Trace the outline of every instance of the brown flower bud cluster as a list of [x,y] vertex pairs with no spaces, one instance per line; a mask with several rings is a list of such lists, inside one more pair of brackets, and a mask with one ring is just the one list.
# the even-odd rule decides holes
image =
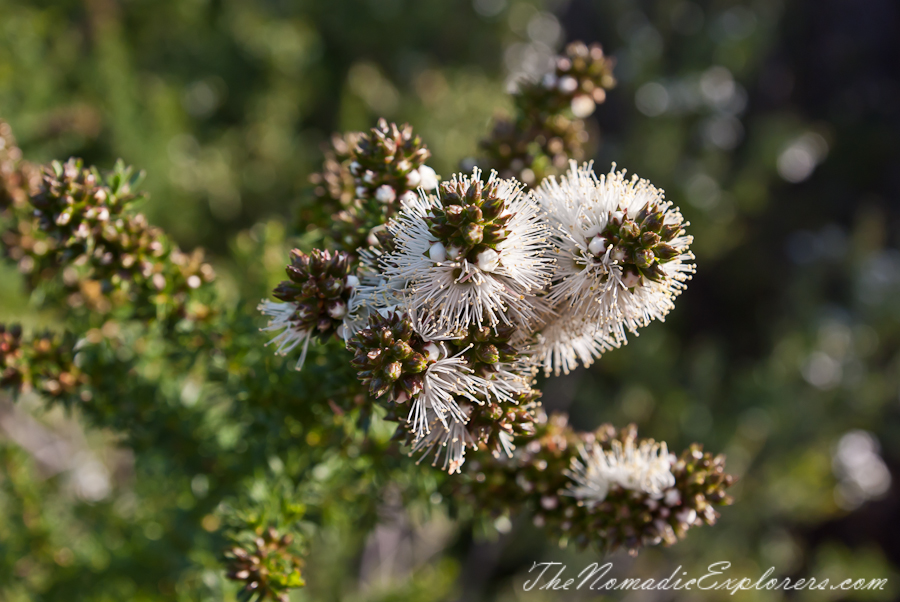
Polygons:
[[498,370],[498,364],[515,361],[519,356],[519,350],[510,342],[516,333],[516,326],[501,322],[493,328],[485,326],[480,327],[474,324],[469,326],[467,336],[449,341],[449,343],[459,351],[463,351],[466,358],[476,374],[487,377]]
[[334,238],[343,249],[352,252],[360,247],[377,244],[376,234],[396,211],[405,195],[415,194],[420,185],[430,186],[422,177],[422,168],[430,153],[408,123],[401,126],[380,119],[375,127],[366,133],[353,133],[334,137],[331,151],[327,152],[322,172],[313,175],[314,195],[319,203],[331,208],[335,215]]
[[512,217],[507,211],[508,207],[504,197],[499,194],[500,182],[492,181],[485,184],[477,179],[470,184],[461,180],[453,180],[440,183],[441,206],[434,209],[429,226],[430,233],[445,246],[447,257],[455,261],[465,258],[471,263],[478,263],[480,254],[489,249],[493,250],[509,236],[508,224]]
[[604,499],[595,504],[587,504],[572,493],[571,469],[583,446],[597,446],[607,451],[616,443],[626,446],[637,442],[636,428],[632,425],[618,433],[611,425],[605,424],[592,433],[578,433],[569,428],[565,415],[540,415],[536,436],[518,449],[512,459],[482,455],[467,464],[469,480],[458,488],[476,507],[483,507],[495,516],[527,509],[533,512],[534,522],[566,541],[573,541],[580,546],[597,545],[600,549],[611,551],[621,547],[635,554],[642,546],[675,544],[691,527],[715,523],[719,515],[716,508],[733,502],[725,491],[733,482],[733,478],[724,472],[724,457],[703,452],[698,444],[693,445],[670,465],[674,484],[656,494],[612,484]]
[[291,253],[291,262],[286,269],[289,279],[280,283],[272,294],[281,301],[293,304],[296,308],[291,318],[292,327],[298,330],[311,333],[324,342],[336,333],[348,311],[348,306],[352,289],[357,281],[355,276],[350,275],[351,261],[349,254],[342,252],[334,252],[314,250],[308,255],[296,249]]
[[513,402],[495,401],[491,404],[477,405],[472,408],[466,428],[479,448],[488,452],[495,458],[505,455],[509,456],[515,448],[513,443],[520,438],[533,436],[536,430],[535,426],[541,411],[540,397],[542,393],[534,388],[516,394]]
[[351,362],[358,371],[358,378],[368,386],[371,399],[378,399],[384,396],[387,403],[402,404],[420,392],[424,386],[424,373],[428,366],[439,358],[441,351],[436,344],[426,342],[414,331],[410,320],[398,313],[391,313],[387,317],[377,314],[371,316],[367,327],[361,330],[348,343],[348,347],[355,354]]
[[585,157],[585,145],[589,137],[583,120],[593,113],[597,105],[605,101],[607,91],[616,85],[612,72],[614,61],[605,55],[599,45],[588,46],[581,42],[574,42],[567,47],[564,54],[557,58],[554,70],[539,81],[522,84],[515,98],[516,113],[512,119],[498,120],[490,136],[480,144],[485,154],[484,168],[497,170],[503,178],[514,177],[530,185],[539,183],[545,176],[562,172],[570,159],[581,160]]
[[[399,313],[391,313],[386,316],[375,314],[370,318],[368,327],[361,330],[349,341],[348,346],[354,353],[353,364],[361,381],[368,386],[371,399],[383,399],[388,410],[387,419],[401,423],[398,435],[416,450],[445,446],[453,441],[420,443],[419,436],[415,433],[401,408],[425,388],[425,373],[429,366],[453,352],[461,353],[465,369],[489,381],[502,365],[517,358],[519,353],[508,343],[515,329],[503,324],[496,329],[471,327],[468,336],[436,343],[424,340],[416,331],[408,318]],[[464,440],[466,447],[487,449],[493,454],[512,453],[514,437],[532,435],[540,391],[524,387],[506,400],[480,395],[477,403],[460,397],[457,401],[468,420],[456,426],[460,440]],[[433,427],[439,435],[443,431],[435,418]],[[435,454],[436,463],[441,454]]]
[[89,394],[83,388],[87,379],[75,364],[74,357],[74,337],[56,335],[49,332],[34,335],[29,339],[24,339],[21,327],[17,325],[7,326],[0,323],[0,388],[9,389],[17,393],[35,391],[56,399],[66,399],[78,394],[83,398]]
[[[64,164],[55,161],[43,169],[39,186],[29,200],[33,218],[23,216],[2,236],[5,254],[18,263],[33,289],[60,273],[71,306],[86,304],[99,311],[108,311],[112,306],[132,302],[137,312],[157,316],[161,305],[167,309],[167,314],[188,315],[187,303],[191,292],[214,279],[214,271],[203,259],[202,251],[184,254],[158,229],[149,225],[142,214],[133,215],[126,208],[141,196],[135,190],[142,177],[119,162],[111,173],[103,176],[94,168],[86,169],[80,160],[71,159]],[[191,317],[202,317],[208,312],[196,307]]]
[[270,527],[266,529],[259,529],[253,541],[246,545],[237,545],[225,553],[227,578],[244,584],[237,598],[242,601],[260,601],[268,599],[287,602],[290,590],[304,586],[305,582],[301,573],[302,559],[291,551],[293,540],[292,534],[281,534],[275,529]]
[[596,235],[591,243],[590,249],[597,249],[598,260],[612,244],[611,257],[621,265],[623,270],[623,282],[638,282],[641,275],[655,282],[664,281],[667,276],[659,266],[678,257],[682,252],[669,244],[680,234],[684,232],[681,223],[664,224],[664,209],[655,204],[647,204],[634,217],[625,212],[617,212],[611,216],[604,230]]

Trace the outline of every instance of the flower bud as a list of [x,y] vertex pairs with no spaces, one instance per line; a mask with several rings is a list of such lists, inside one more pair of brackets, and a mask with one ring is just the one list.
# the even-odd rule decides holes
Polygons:
[[414,353],[403,361],[403,369],[407,372],[414,374],[424,372],[428,365],[428,362],[425,356],[419,353]]
[[666,244],[660,244],[653,248],[653,251],[660,262],[664,262],[669,261],[677,257],[680,253],[678,250],[671,246]]
[[480,224],[470,223],[465,229],[462,234],[464,242],[469,245],[473,246],[481,242],[483,237],[483,228]]
[[659,232],[663,225],[664,214],[658,211],[653,213],[652,213],[645,218],[641,224],[641,228],[644,230],[648,230],[656,232]]
[[623,271],[622,278],[622,282],[625,287],[629,289],[633,288],[639,284],[641,279],[640,274],[636,270],[629,266]]
[[654,232],[646,231],[641,235],[641,244],[645,247],[653,247],[660,243],[660,236]]
[[590,252],[596,256],[604,255],[608,243],[606,238],[598,235],[590,241],[588,247]]
[[489,364],[495,364],[500,360],[498,348],[491,344],[486,345],[481,345],[476,347],[475,352],[475,357],[481,362]]
[[653,262],[655,258],[653,251],[649,249],[640,249],[635,252],[635,264],[640,268],[646,268],[650,266]]
[[402,372],[402,367],[400,362],[395,361],[390,363],[385,366],[383,370],[386,377],[391,381],[395,381],[401,376]]
[[447,257],[447,253],[444,244],[438,241],[431,246],[429,250],[429,258],[436,263],[440,263],[445,261]]

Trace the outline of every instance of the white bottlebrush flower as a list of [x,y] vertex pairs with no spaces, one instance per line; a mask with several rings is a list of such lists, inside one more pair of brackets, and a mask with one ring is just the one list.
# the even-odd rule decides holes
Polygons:
[[444,460],[441,468],[451,474],[458,473],[465,460],[466,447],[477,448],[477,443],[469,432],[464,421],[454,419],[443,423],[434,416],[431,420],[431,430],[427,435],[416,440],[409,455],[422,452],[416,463],[418,464],[433,452],[434,456],[432,466],[436,466],[443,455]]
[[585,321],[580,315],[567,312],[552,321],[535,334],[532,344],[528,347],[527,352],[536,368],[542,370],[547,375],[568,374],[578,366],[579,362],[587,368],[605,352],[621,346],[622,341],[599,327],[594,323]]
[[[462,195],[472,186],[480,186],[480,171],[476,169],[472,177],[456,174],[439,195],[421,195],[416,201],[405,204],[402,210],[388,225],[397,250],[381,257],[380,268],[387,281],[406,283],[406,303],[411,309],[431,312],[449,329],[463,329],[473,324],[490,326],[513,319],[525,324],[536,321],[537,317],[528,296],[546,286],[552,273],[553,260],[548,257],[547,229],[538,206],[521,191],[521,185],[514,180],[502,180],[494,172],[483,186],[492,188],[502,203],[502,215],[507,218],[496,243],[481,242],[480,233],[467,251],[449,240],[442,240],[433,231],[437,214],[446,215],[447,205],[443,202],[448,190],[460,191]],[[485,218],[485,229],[496,227]],[[477,217],[473,227],[481,229]]]
[[341,334],[342,338],[347,341],[368,324],[369,317],[375,312],[385,312],[398,306],[403,301],[403,287],[404,283],[390,280],[383,275],[378,264],[382,253],[379,249],[371,247],[367,249],[357,249],[361,261],[357,270],[358,278],[349,301],[347,316],[344,320],[344,328]]
[[693,255],[688,249],[693,237],[684,234],[683,227],[688,225],[677,208],[663,198],[663,191],[636,176],[626,180],[624,171],[611,170],[609,174],[598,177],[589,163],[579,167],[572,161],[569,172],[561,178],[547,178],[535,192],[535,196],[547,213],[558,249],[556,270],[549,298],[555,306],[563,305],[586,322],[595,324],[620,341],[627,331],[633,332],[655,319],[662,320],[674,306],[673,299],[681,293],[694,270]]
[[295,369],[300,370],[304,364],[308,349],[310,339],[313,333],[311,329],[303,329],[298,325],[302,317],[297,315],[297,305],[294,303],[263,300],[257,308],[261,312],[270,318],[267,326],[261,329],[263,332],[282,331],[265,345],[276,344],[276,354],[285,355],[302,343],[303,345],[301,354]]
[[636,447],[634,440],[629,439],[624,443],[613,439],[610,450],[605,450],[599,445],[580,448],[580,459],[573,457],[571,470],[566,473],[574,482],[566,492],[589,506],[595,505],[606,499],[611,486],[616,485],[625,489],[643,492],[652,496],[662,496],[665,490],[675,485],[675,478],[671,471],[671,460],[665,442],[657,443],[652,440],[644,440]]
[[492,388],[491,384],[482,377],[475,375],[464,359],[461,352],[451,357],[447,357],[446,346],[441,343],[433,341],[437,350],[434,355],[438,359],[429,364],[423,375],[421,391],[412,398],[407,423],[416,440],[429,434],[434,418],[446,429],[454,421],[466,423],[468,419],[460,404],[460,399],[465,399],[473,403],[481,404],[490,399]]

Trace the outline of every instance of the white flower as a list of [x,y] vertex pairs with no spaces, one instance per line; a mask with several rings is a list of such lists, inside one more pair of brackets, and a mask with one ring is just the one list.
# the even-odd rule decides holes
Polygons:
[[621,346],[622,342],[593,323],[587,322],[577,314],[566,313],[554,319],[537,333],[527,352],[537,368],[542,369],[548,377],[551,373],[557,376],[561,373],[568,374],[577,367],[580,362],[584,367],[588,367],[605,352]]
[[442,468],[450,474],[458,473],[465,460],[466,447],[477,448],[477,443],[469,432],[464,421],[452,420],[442,424],[435,416],[431,421],[432,427],[430,432],[424,437],[420,438],[414,442],[410,455],[419,452],[423,452],[417,461],[417,465],[430,454],[434,453],[432,466],[436,466],[443,454],[444,458]]
[[411,170],[407,175],[406,183],[409,188],[413,189],[417,188],[421,181],[421,176],[418,170]]
[[[403,282],[390,282],[380,271],[378,263],[382,253],[377,248],[371,247],[367,249],[358,249],[360,264],[357,271],[358,275],[349,277],[348,282],[352,289],[347,315],[344,319],[344,329],[342,333],[342,338],[347,341],[368,324],[369,317],[374,312],[384,312],[397,306],[403,300]],[[351,286],[349,278],[353,278]]]
[[467,422],[467,416],[460,406],[460,400],[464,399],[480,405],[491,399],[496,390],[492,383],[474,373],[462,355],[468,348],[448,358],[446,348],[443,344],[439,344],[437,357],[443,358],[430,363],[423,374],[423,389],[412,398],[407,423],[416,440],[430,434],[435,417],[445,429],[454,421]]
[[282,331],[265,345],[276,344],[276,354],[285,355],[301,343],[303,343],[301,355],[296,366],[297,371],[301,369],[305,361],[312,332],[310,329],[301,329],[296,326],[296,319],[297,305],[293,303],[263,300],[257,308],[261,312],[271,318],[266,326],[260,330],[265,331]]
[[389,185],[385,184],[377,188],[375,192],[375,197],[379,202],[384,203],[389,203],[393,202],[396,198],[396,193],[394,189]]
[[665,490],[675,486],[675,478],[671,471],[671,460],[665,443],[657,443],[652,440],[644,440],[636,447],[633,439],[628,439],[624,444],[616,439],[612,441],[611,450],[605,450],[597,443],[589,448],[583,446],[580,450],[581,459],[573,458],[571,468],[566,474],[575,483],[565,492],[592,507],[605,500],[611,486],[616,485],[632,491],[640,491],[655,497],[663,497]]
[[[498,183],[498,196],[506,202],[505,213],[512,216],[506,227],[508,234],[495,248],[480,252],[476,262],[470,262],[455,245],[447,247],[431,233],[429,227],[435,212],[445,208],[438,196],[421,194],[418,199],[405,205],[400,213],[388,224],[389,231],[394,236],[396,251],[379,258],[381,271],[388,282],[405,282],[406,302],[410,309],[433,312],[447,328],[462,329],[472,324],[491,326],[514,319],[525,324],[537,321],[537,316],[529,298],[530,294],[546,287],[552,272],[553,260],[545,255],[548,248],[546,228],[539,207],[528,197],[522,194],[521,185],[514,180],[501,180],[493,172],[487,184]],[[474,182],[467,175],[454,175],[453,183],[466,189]],[[481,175],[477,168],[472,175],[476,181]]]
[[433,190],[438,187],[438,179],[435,170],[425,165],[423,165],[418,168],[419,181],[418,182],[419,187],[427,191]]
[[[635,176],[626,181],[624,171],[613,171],[597,178],[590,163],[579,167],[573,161],[567,174],[560,179],[546,178],[534,195],[547,212],[558,249],[557,267],[549,298],[555,307],[564,306],[587,323],[593,323],[617,340],[624,340],[626,331],[634,332],[654,319],[662,320],[674,306],[673,299],[683,291],[695,268],[690,262],[694,257],[687,248],[693,240],[681,230],[686,225],[680,212],[664,199],[662,191]],[[639,244],[640,236],[629,243],[619,228],[623,223],[657,242]],[[647,210],[655,207],[661,221],[653,233],[642,219]],[[666,245],[657,234],[666,231],[672,232]],[[640,260],[646,261],[642,268],[637,267]],[[670,253],[672,257],[662,257],[663,252]]]

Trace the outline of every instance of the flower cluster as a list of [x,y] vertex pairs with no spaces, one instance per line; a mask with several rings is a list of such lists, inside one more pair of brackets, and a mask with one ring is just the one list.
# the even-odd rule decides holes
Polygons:
[[292,254],[292,262],[286,269],[289,280],[283,281],[275,290],[273,295],[282,302],[263,301],[258,309],[271,318],[266,330],[282,331],[271,343],[277,344],[277,353],[286,354],[302,342],[303,346],[297,369],[301,368],[305,360],[310,339],[315,336],[323,341],[342,332],[344,319],[347,315],[351,293],[359,283],[358,278],[350,273],[351,265],[348,253],[313,250],[311,256],[295,249]]
[[229,579],[244,583],[238,599],[247,601],[271,599],[281,602],[287,602],[290,590],[306,585],[301,573],[302,560],[291,551],[293,539],[290,534],[280,535],[276,529],[271,527],[266,529],[260,529],[253,541],[246,545],[236,545],[226,553],[227,575]]
[[[713,457],[695,445],[676,458],[664,442],[638,439],[634,426],[617,433],[609,424],[592,433],[575,433],[561,416],[546,416],[536,379],[587,366],[653,321],[665,319],[694,270],[686,221],[657,187],[615,169],[598,177],[591,163],[579,164],[585,152],[586,118],[614,84],[611,62],[598,46],[570,45],[546,78],[520,86],[514,119],[498,124],[485,148],[484,171],[475,166],[441,179],[426,163],[430,153],[411,127],[379,121],[371,131],[336,137],[322,172],[312,177],[316,202],[303,210],[304,229],[314,224],[309,212],[330,211],[333,237],[321,236],[329,250],[293,251],[283,280],[259,306],[277,354],[296,353],[301,370],[312,339],[340,341],[349,352],[345,365],[315,362],[336,419],[344,410],[331,398],[347,393],[363,423],[377,406],[418,461],[429,460],[454,477],[443,480],[473,508],[503,515],[525,510],[564,541],[637,551],[641,546],[675,542],[692,526],[715,523],[718,507],[729,503],[723,457]],[[271,492],[275,517],[238,518],[227,556],[228,577],[243,584],[240,599],[287,599],[289,590],[303,585],[297,548],[281,526],[298,520],[304,505],[285,502],[305,493],[314,505],[326,499],[297,484],[308,469],[332,456],[311,449],[346,436],[352,420],[313,424],[323,408],[291,405],[289,416],[273,400],[293,400],[286,388],[308,379],[269,378],[240,312],[215,312],[206,305],[213,273],[200,254],[186,255],[132,209],[141,176],[120,163],[106,175],[74,159],[38,170],[23,161],[6,124],[0,121],[0,213],[4,251],[45,301],[59,292],[73,310],[67,316],[86,328],[82,338],[41,334],[23,339],[21,329],[0,326],[0,386],[18,392],[34,390],[58,402],[80,399],[101,425],[162,425],[151,442],[177,438],[178,448],[195,449],[193,378],[182,387],[159,387],[158,379],[189,365],[209,374],[209,386],[196,387],[196,394],[249,400],[266,415],[247,414],[246,440],[255,440],[245,458],[279,458],[285,441],[266,442],[301,427],[311,453],[284,465],[285,489]],[[93,347],[94,335],[162,317],[173,319],[168,328],[148,329],[129,350],[125,341]],[[214,462],[220,483],[259,482],[250,460]],[[126,368],[134,352],[149,356],[152,370]],[[119,406],[123,390],[141,401]],[[370,439],[360,453],[380,453]],[[179,403],[159,404],[169,394],[178,394]],[[350,378],[354,371],[367,394]]]
[[17,325],[7,326],[0,323],[0,387],[17,392],[37,391],[54,399],[62,399],[75,395],[85,396],[89,393],[83,389],[86,379],[77,366],[74,359],[74,341],[71,336],[62,336],[49,333],[36,334],[29,339],[24,339],[21,327]]
[[693,526],[715,523],[719,515],[715,508],[730,504],[732,500],[724,491],[734,480],[724,472],[724,457],[711,455],[695,444],[677,457],[669,453],[664,443],[638,439],[636,428],[632,425],[618,433],[610,424],[603,425],[592,433],[575,433],[562,415],[540,415],[536,436],[510,459],[481,456],[474,462],[468,479],[457,487],[472,503],[488,508],[495,515],[514,513],[523,507],[533,510],[535,524],[546,527],[554,533],[583,546],[593,543],[611,550],[623,547],[634,553],[642,546],[675,543]]
[[352,252],[359,247],[373,243],[377,234],[384,229],[384,225],[404,201],[415,196],[415,190],[420,187],[430,191],[437,187],[437,179],[434,170],[423,164],[430,156],[430,152],[408,124],[397,126],[382,119],[367,133],[358,132],[333,137],[331,150],[327,152],[322,172],[311,176],[317,201],[335,211],[335,240],[346,250]]
[[569,172],[561,178],[548,177],[537,190],[535,197],[546,211],[558,252],[552,286],[547,297],[554,315],[540,335],[534,352],[546,373],[569,372],[579,361],[587,366],[602,353],[625,342],[626,331],[633,333],[653,320],[663,320],[674,306],[674,298],[682,292],[695,267],[691,262],[695,256],[688,249],[693,239],[683,231],[687,224],[679,211],[663,198],[663,192],[636,175],[626,180],[624,170],[597,177],[589,163],[580,167],[572,162]]
[[[102,176],[95,168],[85,168],[80,160],[71,159],[64,164],[55,161],[43,169],[38,187],[27,201],[33,216],[22,217],[2,235],[5,254],[15,261],[34,287],[62,272],[63,287],[69,294],[70,306],[87,305],[102,312],[127,300],[139,306],[144,303],[146,314],[156,316],[162,307],[179,316],[189,315],[187,304],[191,291],[214,279],[212,267],[203,261],[202,251],[185,254],[157,229],[149,225],[143,215],[128,213],[127,208],[141,196],[135,191],[142,177],[119,162],[111,173]],[[207,312],[202,308],[193,308],[192,317],[202,317]]]
[[585,144],[589,138],[584,121],[606,98],[606,92],[616,84],[612,72],[614,60],[606,56],[599,45],[588,46],[581,42],[572,42],[566,49],[564,55],[557,58],[554,70],[538,81],[522,83],[515,97],[516,112],[512,119],[498,120],[490,136],[480,144],[488,159],[486,166],[495,169],[504,177],[515,177],[529,184],[538,183],[546,176],[563,171],[570,159],[582,160],[585,155]]
[[656,186],[613,168],[599,177],[590,163],[569,162],[568,172],[556,177],[570,157],[581,157],[583,121],[612,85],[611,64],[599,48],[574,44],[545,79],[522,87],[517,97],[518,118],[508,124],[509,140],[496,135],[486,147],[495,169],[486,174],[479,168],[426,182],[422,163],[429,155],[410,129],[381,122],[369,133],[337,137],[316,194],[340,201],[343,221],[354,226],[337,237],[338,253],[315,250],[309,257],[295,250],[286,281],[274,291],[279,303],[264,301],[259,308],[271,318],[267,330],[281,331],[273,341],[284,354],[303,342],[299,369],[312,334],[342,338],[371,403],[381,406],[419,462],[427,458],[450,474],[467,472],[456,485],[480,507],[506,514],[520,507],[536,511],[535,520],[578,542],[635,550],[642,545],[675,542],[692,525],[715,522],[715,506],[728,503],[724,462],[693,447],[676,459],[663,443],[637,439],[634,427],[617,434],[607,425],[592,434],[575,433],[561,417],[547,418],[534,385],[538,376],[566,373],[627,342],[627,335],[667,315],[695,269],[684,218]]
[[[682,217],[650,183],[615,172],[598,178],[589,165],[573,165],[561,179],[550,178],[527,194],[519,182],[492,174],[485,179],[477,168],[470,174],[454,174],[431,195],[426,191],[404,202],[375,245],[356,251],[361,258],[356,275],[350,274],[351,256],[315,250],[311,258],[295,250],[287,281],[274,291],[281,303],[265,302],[259,308],[272,319],[268,328],[282,331],[274,341],[284,353],[303,341],[300,366],[312,333],[342,335],[355,357],[352,361],[371,396],[406,426],[413,452],[444,454],[443,468],[455,473],[463,464],[466,450],[488,445],[495,453],[511,453],[513,436],[532,432],[538,394],[531,387],[535,372],[566,373],[579,363],[588,365],[603,352],[625,342],[625,334],[665,316],[693,268]],[[398,407],[408,405],[405,420]]]

